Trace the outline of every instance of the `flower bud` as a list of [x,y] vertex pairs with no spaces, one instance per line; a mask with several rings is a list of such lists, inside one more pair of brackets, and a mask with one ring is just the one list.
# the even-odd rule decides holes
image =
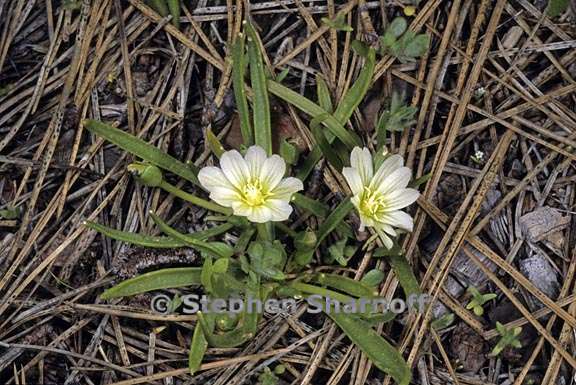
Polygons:
[[127,167],[128,171],[132,172],[135,176],[138,181],[144,185],[150,187],[157,187],[162,183],[163,179],[162,171],[158,167],[154,165],[143,163],[137,162],[131,164]]
[[299,232],[294,239],[294,246],[299,250],[306,250],[313,249],[316,245],[317,241],[317,237],[315,233],[311,231]]

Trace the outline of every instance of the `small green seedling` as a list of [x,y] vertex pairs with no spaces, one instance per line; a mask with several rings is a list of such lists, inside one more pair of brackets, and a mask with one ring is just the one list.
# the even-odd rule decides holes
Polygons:
[[351,32],[354,30],[351,26],[346,23],[344,14],[340,14],[333,19],[330,19],[325,17],[321,19],[322,23],[331,28],[340,31]]
[[501,337],[491,353],[492,356],[496,356],[500,354],[506,347],[510,346],[514,348],[521,348],[522,345],[518,337],[522,331],[522,327],[517,327],[508,329],[503,325],[499,322],[496,323],[496,328]]
[[388,54],[394,56],[402,62],[408,62],[415,61],[415,58],[419,57],[426,53],[429,48],[430,42],[429,36],[425,34],[418,34],[414,31],[408,30],[408,24],[405,18],[401,17],[397,17],[391,22],[383,36],[380,39],[381,46],[379,51],[383,55]]
[[446,328],[453,324],[453,323],[455,319],[455,315],[452,313],[447,313],[431,322],[431,327],[435,330],[441,330]]
[[497,295],[493,293],[481,294],[479,290],[472,286],[470,286],[467,291],[473,297],[466,307],[466,309],[471,310],[478,316],[482,316],[484,313],[483,305],[487,302],[497,297]]
[[385,109],[380,115],[376,124],[376,130],[378,138],[378,142],[383,144],[386,137],[386,132],[401,132],[415,122],[415,116],[417,111],[416,107],[407,105],[405,102],[405,95],[394,91],[389,103]]

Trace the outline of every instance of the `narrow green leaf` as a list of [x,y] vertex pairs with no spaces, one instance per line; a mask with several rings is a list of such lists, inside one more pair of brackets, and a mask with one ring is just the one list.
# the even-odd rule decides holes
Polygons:
[[[307,114],[312,116],[314,118],[321,116],[328,112],[318,105],[294,91],[278,83],[268,79],[268,89],[271,93],[292,104]],[[329,116],[321,122],[350,149],[361,145],[361,141],[357,134],[347,129],[336,118]]]
[[363,351],[377,368],[392,376],[399,385],[408,385],[410,381],[411,375],[410,369],[403,358],[396,349],[370,327],[368,323],[353,315],[340,312],[329,312],[328,315],[344,332],[350,339],[355,344]]
[[[88,227],[101,233],[113,239],[140,246],[152,248],[175,248],[187,246],[187,243],[171,237],[153,236],[135,233],[121,231],[93,222],[85,222],[84,224]],[[234,225],[226,223],[203,231],[191,234],[187,236],[200,240],[204,240],[223,233],[231,229]]]
[[331,274],[321,273],[314,277],[314,280],[322,285],[327,286],[353,296],[363,298],[367,298],[374,297],[377,293],[374,288],[367,285],[361,281],[357,281],[351,278],[335,274]]
[[248,38],[247,44],[251,83],[254,96],[253,101],[253,120],[255,144],[265,149],[268,155],[272,155],[272,136],[270,112],[270,107],[268,95],[267,83],[262,56],[258,44],[259,38],[254,28],[248,21],[245,25]]
[[367,273],[364,276],[361,280],[361,282],[369,287],[375,287],[379,285],[383,280],[385,278],[384,273],[380,270],[376,269],[372,269]]
[[325,237],[329,234],[340,224],[353,208],[353,204],[351,202],[349,198],[344,199],[332,212],[320,226],[318,230],[318,246],[323,241]]
[[333,109],[330,92],[328,86],[320,74],[316,74],[316,81],[318,101],[319,106],[329,113],[332,113]]
[[234,43],[232,50],[232,77],[235,100],[240,120],[240,128],[244,143],[247,146],[251,146],[254,142],[253,131],[250,122],[250,116],[247,98],[245,88],[244,78],[246,70],[245,48],[244,41],[244,34],[240,33]]
[[193,333],[191,345],[189,353],[188,365],[190,371],[190,375],[194,375],[200,368],[205,354],[208,346],[208,343],[205,336],[200,323],[197,323]]
[[299,207],[313,214],[318,217],[324,218],[328,215],[330,211],[328,207],[322,203],[318,201],[308,197],[300,193],[295,193],[292,199],[293,203]]
[[412,269],[403,254],[403,252],[399,245],[395,244],[391,249],[381,248],[376,249],[373,253],[373,257],[386,257],[386,259],[390,264],[395,273],[397,278],[405,293],[406,297],[408,297],[413,294],[421,294],[420,286]]
[[216,157],[220,158],[225,151],[224,147],[223,146],[215,135],[209,127],[206,131],[206,137],[205,139],[210,149],[216,156]]
[[173,288],[197,285],[200,285],[201,268],[197,267],[182,267],[180,268],[171,268],[163,269],[143,274],[133,278],[126,280],[107,290],[99,296],[103,299],[109,299],[119,297],[130,296],[150,291],[156,290]]
[[219,242],[208,242],[202,241],[190,236],[181,233],[177,231],[164,222],[160,217],[151,212],[149,214],[154,221],[164,233],[176,239],[183,241],[189,246],[196,249],[201,252],[211,255],[217,258],[226,258],[232,256],[233,250],[229,245]]
[[333,167],[337,170],[342,170],[343,166],[342,162],[335,151],[330,145],[323,131],[320,127],[320,122],[326,118],[330,114],[327,114],[314,118],[310,125],[311,130],[314,138],[323,155]]
[[171,23],[177,28],[179,28],[180,24],[180,0],[166,0],[169,11],[172,17]]
[[166,2],[163,0],[148,0],[147,2],[149,6],[155,10],[160,16],[165,17],[168,15],[169,11]]
[[126,151],[139,157],[159,167],[169,171],[189,181],[200,187],[197,177],[197,171],[193,169],[193,165],[187,165],[181,162],[141,139],[119,129],[99,121],[91,120],[86,120],[83,125],[93,133],[100,136],[118,146]]
[[357,79],[353,85],[346,93],[338,105],[334,113],[334,117],[342,124],[345,124],[350,118],[355,110],[364,98],[368,90],[369,90],[375,69],[376,58],[374,49],[369,49],[367,56],[366,55],[364,66],[363,66]]
[[549,0],[549,2],[546,11],[547,15],[551,17],[556,17],[564,13],[567,9],[569,4],[569,0]]

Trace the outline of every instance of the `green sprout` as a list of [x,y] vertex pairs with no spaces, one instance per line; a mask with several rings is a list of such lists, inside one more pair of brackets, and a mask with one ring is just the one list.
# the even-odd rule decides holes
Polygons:
[[380,115],[376,124],[376,128],[378,143],[384,143],[386,136],[386,132],[401,132],[415,122],[414,118],[417,111],[416,107],[405,104],[405,97],[403,93],[393,92],[391,99],[385,110]]
[[478,316],[482,316],[484,313],[483,305],[489,301],[497,297],[497,295],[493,293],[481,294],[479,290],[472,286],[470,286],[467,291],[473,297],[466,307],[466,309],[471,310]]
[[496,328],[501,337],[491,353],[492,356],[496,356],[500,354],[505,348],[509,346],[515,348],[521,348],[522,345],[518,337],[522,331],[522,327],[507,328],[499,322],[496,323]]
[[408,24],[405,18],[401,17],[397,17],[390,23],[383,36],[380,37],[381,46],[380,51],[381,55],[389,54],[397,58],[402,62],[408,62],[415,61],[415,58],[422,56],[429,49],[430,39],[428,35],[424,34],[418,34],[414,31],[408,30]]

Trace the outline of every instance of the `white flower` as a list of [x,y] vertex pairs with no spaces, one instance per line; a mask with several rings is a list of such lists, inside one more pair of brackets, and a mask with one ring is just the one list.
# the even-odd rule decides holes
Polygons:
[[411,170],[404,166],[403,158],[398,154],[387,157],[374,175],[372,156],[368,149],[355,147],[350,156],[351,167],[345,167],[342,172],[353,193],[352,202],[358,211],[361,220],[360,231],[363,231],[366,226],[375,228],[381,235],[386,247],[393,247],[393,242],[386,234],[395,236],[396,232],[393,227],[399,228],[409,231],[413,230],[413,220],[411,216],[399,210],[415,202],[419,196],[419,192],[411,188],[406,188],[411,178]]
[[294,193],[303,189],[303,183],[298,179],[293,177],[283,178],[286,168],[284,159],[277,155],[267,157],[265,150],[258,146],[251,146],[244,157],[236,150],[227,151],[221,156],[220,167],[204,167],[198,174],[199,181],[210,193],[210,198],[222,206],[231,207],[235,215],[247,217],[252,222],[261,223],[286,220],[292,211],[289,201]]

